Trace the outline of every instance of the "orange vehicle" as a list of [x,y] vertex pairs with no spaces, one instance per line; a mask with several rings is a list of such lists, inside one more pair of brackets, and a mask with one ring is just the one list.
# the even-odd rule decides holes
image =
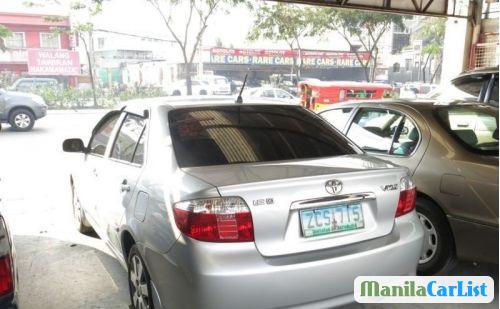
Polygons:
[[336,81],[301,81],[298,86],[301,101],[301,105],[312,110],[317,110],[335,103],[353,100],[372,100],[391,97],[394,89],[389,85],[377,83],[356,82]]

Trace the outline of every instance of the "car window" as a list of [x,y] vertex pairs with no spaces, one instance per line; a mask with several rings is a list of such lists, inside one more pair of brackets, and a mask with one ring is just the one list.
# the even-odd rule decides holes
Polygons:
[[111,157],[120,160],[128,162],[132,162],[136,149],[145,126],[145,119],[141,117],[131,114],[127,114],[121,126],[118,134],[112,149]]
[[112,113],[114,114],[105,116],[105,121],[101,120],[98,124],[94,130],[94,133],[89,144],[89,153],[104,156],[107,146],[108,142],[113,131],[113,129],[119,117],[119,113]]
[[284,91],[280,90],[276,90],[276,95],[278,98],[287,99],[292,99],[292,96]]
[[331,124],[341,131],[343,130],[349,118],[350,113],[352,110],[352,108],[339,108],[337,109],[329,110],[322,113],[320,115]]
[[169,112],[168,116],[175,155],[180,167],[187,167],[216,165],[298,159],[328,157],[350,154],[359,153],[358,149],[353,147],[344,137],[325,122],[315,115],[298,106],[279,106],[246,105],[238,106],[198,107],[177,109]]
[[498,141],[499,137],[498,130],[498,109],[481,105],[475,106],[469,105],[465,106],[449,107],[440,109],[437,114],[441,124],[462,144],[467,148],[475,152],[487,155],[493,155],[498,156]]
[[348,131],[347,136],[354,142],[364,150],[372,152],[389,154],[393,142],[394,136],[403,117],[400,113],[394,111],[383,109],[361,109],[356,115]]
[[272,98],[274,98],[275,97],[274,90],[270,89],[265,89],[267,90],[263,90],[261,94],[261,97]]
[[135,150],[132,162],[133,163],[137,164],[142,165],[144,161],[145,149],[145,141],[147,134],[147,127],[144,127],[143,131],[140,138]]
[[498,106],[499,100],[499,85],[498,76],[494,81],[494,83],[491,92],[489,103],[493,103],[491,104]]
[[410,118],[406,116],[403,121],[403,125],[398,130],[392,146],[391,154],[404,156],[408,156],[412,154],[415,150],[417,146],[420,139],[420,134],[418,129],[414,122]]

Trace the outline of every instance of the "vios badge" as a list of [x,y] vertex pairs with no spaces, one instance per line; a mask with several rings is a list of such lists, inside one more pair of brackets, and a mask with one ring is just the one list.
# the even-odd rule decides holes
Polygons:
[[342,182],[339,180],[335,180],[328,180],[325,184],[325,188],[327,192],[333,195],[335,195],[341,192],[342,188]]

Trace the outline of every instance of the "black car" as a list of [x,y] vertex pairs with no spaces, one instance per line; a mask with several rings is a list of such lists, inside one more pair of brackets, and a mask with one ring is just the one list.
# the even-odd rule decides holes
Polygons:
[[7,225],[3,216],[0,213],[0,309],[17,309],[17,278],[15,256],[15,251],[13,245],[12,238]]

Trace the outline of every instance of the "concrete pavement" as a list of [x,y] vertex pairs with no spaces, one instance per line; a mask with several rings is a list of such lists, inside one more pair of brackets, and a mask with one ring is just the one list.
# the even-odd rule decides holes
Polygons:
[[[97,237],[84,236],[76,232],[72,225],[70,197],[68,183],[68,168],[73,162],[74,155],[63,153],[61,148],[62,140],[71,137],[82,137],[86,142],[93,126],[106,111],[100,110],[86,110],[81,112],[67,111],[49,111],[48,116],[36,123],[33,131],[22,133],[10,131],[6,125],[0,134],[0,209],[7,219],[13,233],[18,256],[20,283],[20,297],[21,309],[71,308],[128,308],[128,292],[126,272],[112,256],[109,251]],[[479,308],[498,308],[498,299],[493,304],[481,305],[369,305],[353,304],[343,308]],[[498,266],[462,263],[450,274],[471,275],[492,275],[498,284]]]

